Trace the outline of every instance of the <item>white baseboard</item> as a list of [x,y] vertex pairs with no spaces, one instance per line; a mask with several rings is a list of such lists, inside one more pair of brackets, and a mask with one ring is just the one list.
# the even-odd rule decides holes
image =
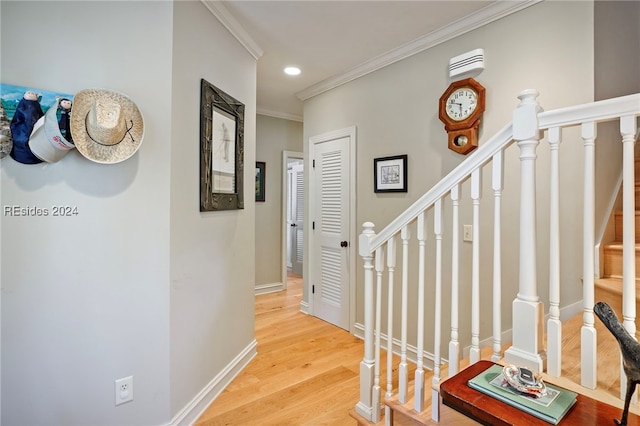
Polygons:
[[570,305],[564,307],[560,309],[560,321],[564,321],[573,317],[577,315],[583,311],[583,301],[581,300]]
[[[583,309],[583,304],[581,300],[570,305],[563,307],[560,311],[560,320],[564,321],[580,313]],[[417,359],[417,348],[412,345],[407,345],[407,359],[415,363]],[[425,368],[429,369],[433,368],[434,355],[432,353],[425,351],[423,357],[425,364]],[[354,335],[364,341],[364,325],[360,323],[356,323],[354,329]],[[501,332],[501,338],[503,343],[512,341],[512,328]],[[393,338],[393,351],[396,355],[401,353],[401,343],[399,339]],[[493,339],[490,337],[483,340],[479,343],[480,348],[484,348],[493,344]],[[387,348],[387,335],[383,332],[380,337],[381,339],[381,347]],[[469,357],[470,345],[462,349],[462,358]],[[442,359],[441,363],[448,363],[448,359]],[[544,320],[544,325],[546,328],[547,313]],[[443,339],[443,344],[449,340]]]
[[307,301],[302,300],[300,304],[300,312],[301,312],[308,315],[309,313],[309,305]]
[[257,354],[257,341],[254,339],[243,351],[197,394],[195,398],[186,405],[171,421],[167,426],[181,426],[192,425],[204,412],[209,406],[231,382],[249,363]]
[[274,283],[257,285],[255,287],[255,295],[259,295],[277,292],[282,291],[284,290],[284,286],[282,282],[278,282]]

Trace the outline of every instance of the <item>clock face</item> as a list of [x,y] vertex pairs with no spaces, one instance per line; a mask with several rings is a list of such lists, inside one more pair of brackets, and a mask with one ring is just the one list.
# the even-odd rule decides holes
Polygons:
[[476,92],[470,88],[466,87],[462,88],[459,88],[449,95],[446,102],[446,113],[449,118],[456,121],[460,121],[469,117],[475,110],[477,106],[478,96]]

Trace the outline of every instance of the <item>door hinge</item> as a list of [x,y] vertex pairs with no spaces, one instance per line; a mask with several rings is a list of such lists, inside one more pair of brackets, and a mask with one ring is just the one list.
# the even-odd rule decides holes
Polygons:
[[312,294],[315,294],[315,285],[312,285]]
[[312,162],[312,167],[315,168],[315,159],[313,159]]
[[312,230],[315,230],[315,221],[313,221],[312,224]]

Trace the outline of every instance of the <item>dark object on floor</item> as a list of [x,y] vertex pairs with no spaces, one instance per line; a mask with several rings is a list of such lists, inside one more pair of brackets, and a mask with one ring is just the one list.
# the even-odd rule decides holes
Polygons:
[[607,303],[603,302],[597,302],[594,306],[594,312],[603,323],[615,337],[619,344],[623,360],[623,368],[627,377],[627,388],[623,413],[620,420],[614,419],[615,423],[619,425],[627,425],[628,416],[630,401],[638,383],[640,383],[640,344],[627,331],[619,321],[615,313]]

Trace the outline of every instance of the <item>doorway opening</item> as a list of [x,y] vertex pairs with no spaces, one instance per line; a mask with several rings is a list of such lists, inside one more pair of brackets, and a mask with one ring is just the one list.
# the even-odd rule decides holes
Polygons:
[[291,151],[283,151],[282,190],[282,225],[282,282],[286,288],[288,274],[292,273],[299,276],[303,275],[304,221],[304,176],[303,153]]

